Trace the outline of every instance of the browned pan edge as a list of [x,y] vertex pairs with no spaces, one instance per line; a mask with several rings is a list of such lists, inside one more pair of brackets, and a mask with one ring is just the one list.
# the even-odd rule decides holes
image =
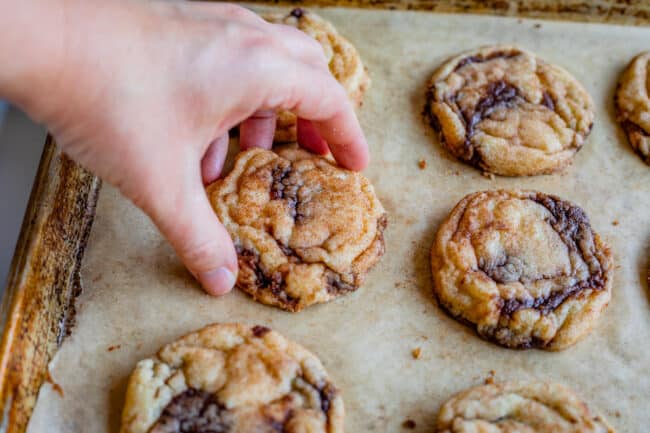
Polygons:
[[74,319],[74,299],[80,292],[79,268],[93,219],[100,181],[60,152],[52,138],[48,136],[23,222],[10,270],[0,309],[0,323],[4,330],[0,350],[0,398],[1,412],[0,431],[13,433],[24,432],[32,412],[40,386],[48,378],[47,366],[63,338],[69,331]]
[[271,2],[262,0],[250,0],[245,3],[270,4],[292,6],[333,6],[423,11],[430,11],[440,13],[469,13],[534,18],[633,25],[650,25],[650,1],[646,0],[633,1],[627,0],[476,0],[276,0]]

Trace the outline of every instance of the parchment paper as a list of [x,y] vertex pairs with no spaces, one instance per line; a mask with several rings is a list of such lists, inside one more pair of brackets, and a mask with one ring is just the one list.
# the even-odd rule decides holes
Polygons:
[[[60,396],[50,384],[43,385],[28,432],[117,433],[126,381],[136,362],[179,336],[215,321],[238,321],[268,325],[316,352],[344,394],[347,432],[398,432],[406,418],[416,421],[416,432],[431,432],[439,406],[456,391],[481,383],[493,369],[497,380],[532,378],[561,382],[574,389],[603,414],[621,432],[644,432],[650,424],[650,296],[645,278],[650,252],[650,171],[633,152],[614,121],[612,98],[618,74],[636,52],[650,48],[650,28],[628,28],[604,25],[545,22],[477,16],[341,9],[318,10],[357,45],[373,81],[359,115],[372,148],[372,163],[367,172],[389,214],[386,253],[360,290],[339,300],[294,314],[257,304],[238,291],[218,300],[203,294],[182,267],[173,252],[147,218],[109,186],[103,188],[83,269],[83,292],[78,301],[77,325],[50,365],[51,376],[64,390]],[[614,248],[616,264],[612,300],[592,334],[572,348],[559,353],[508,350],[480,340],[473,331],[447,316],[433,301],[428,253],[438,226],[457,201],[470,192],[498,187],[535,189],[559,195],[584,207],[596,229]],[[584,84],[596,102],[597,117],[593,132],[571,166],[562,174],[528,178],[486,178],[476,170],[452,159],[421,119],[424,86],[436,66],[451,54],[488,43],[515,43],[567,68]],[[421,359],[414,360],[410,350],[421,347]],[[417,168],[420,157],[428,162],[424,171]]]

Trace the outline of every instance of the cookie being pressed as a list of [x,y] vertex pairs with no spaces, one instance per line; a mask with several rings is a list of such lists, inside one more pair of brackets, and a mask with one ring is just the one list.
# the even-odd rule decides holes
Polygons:
[[477,432],[504,433],[616,433],[602,416],[594,414],[582,400],[569,389],[559,384],[536,382],[512,382],[479,386],[458,393],[442,406],[437,419],[436,433],[473,433]]
[[239,154],[231,174],[208,187],[208,194],[218,217],[231,235],[238,253],[239,263],[238,287],[259,302],[292,311],[298,311],[312,304],[326,302],[358,288],[369,270],[384,252],[383,232],[386,225],[385,212],[370,183],[362,174],[342,169],[330,160],[296,148],[284,148],[274,152],[254,148]]
[[555,196],[534,191],[500,190],[473,193],[462,199],[439,228],[431,253],[431,259],[435,293],[440,303],[451,315],[476,328],[479,335],[500,345],[511,348],[539,348],[551,350],[561,350],[574,343],[589,332],[610,300],[613,262],[610,250],[593,230],[584,211],[576,205]]
[[569,164],[591,130],[594,118],[594,108],[592,99],[580,83],[564,69],[546,62],[527,51],[513,46],[492,46],[464,53],[449,60],[437,69],[430,80],[426,97],[425,117],[439,134],[443,145],[456,157],[486,172],[507,176],[519,176],[551,173]]
[[620,78],[615,98],[617,117],[631,145],[646,163],[650,165],[650,51],[639,54],[632,60]]
[[[267,22],[292,26],[302,31],[319,42],[322,46],[332,74],[347,92],[352,103],[356,108],[361,105],[364,93],[371,83],[366,70],[356,49],[348,40],[341,36],[333,25],[316,14],[299,8],[295,8],[287,14],[274,13],[262,15]],[[274,141],[279,142],[292,142],[297,140],[297,120],[295,115],[288,111],[282,111],[278,113],[275,136]]]
[[340,393],[329,378],[320,361],[307,350],[266,327],[237,324],[215,324],[185,336],[161,349],[156,357],[140,361],[129,379],[123,412],[121,433],[259,433],[263,432],[312,433],[343,433],[344,406]]

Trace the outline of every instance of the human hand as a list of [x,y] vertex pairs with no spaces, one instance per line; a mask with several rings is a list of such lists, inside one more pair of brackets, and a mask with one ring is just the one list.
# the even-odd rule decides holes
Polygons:
[[9,96],[37,119],[46,123],[65,152],[106,181],[114,185],[152,218],[190,271],[211,295],[227,293],[236,281],[237,257],[227,231],[217,220],[204,191],[204,185],[219,178],[227,151],[229,129],[240,123],[240,148],[271,147],[277,109],[293,110],[299,117],[299,139],[304,147],[320,154],[330,150],[340,165],[358,171],[368,163],[367,144],[345,91],[330,74],[320,44],[294,28],[269,24],[253,13],[236,5],[200,3],[62,0],[53,2],[63,9],[48,15],[61,18],[62,36],[46,42],[58,57],[57,65],[49,65],[50,77],[42,83],[50,89],[44,98],[34,95],[42,81],[34,81],[23,90],[15,83]]

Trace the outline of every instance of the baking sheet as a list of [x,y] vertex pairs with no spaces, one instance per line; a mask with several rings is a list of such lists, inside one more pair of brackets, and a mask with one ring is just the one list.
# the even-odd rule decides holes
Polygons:
[[[172,250],[145,216],[110,187],[104,185],[82,271],[84,290],[78,301],[77,325],[50,365],[51,380],[60,386],[43,385],[27,432],[117,433],[127,378],[136,362],[181,335],[215,321],[238,321],[268,325],[317,353],[343,393],[346,409],[346,429],[350,432],[396,432],[406,418],[416,421],[416,432],[432,432],[438,408],[452,393],[482,382],[493,369],[497,380],[528,378],[557,381],[569,385],[605,415],[620,432],[642,432],[650,423],[650,294],[645,279],[650,252],[650,169],[634,154],[614,120],[612,97],[618,75],[633,55],[649,47],[650,29],[477,16],[348,9],[318,10],[358,47],[373,81],[359,116],[372,148],[372,163],[367,171],[389,215],[385,256],[370,274],[364,287],[336,301],[293,314],[257,304],[238,291],[218,300],[204,295],[175,257]],[[596,231],[613,247],[616,263],[612,300],[592,334],[573,347],[559,353],[508,350],[479,339],[473,331],[447,316],[433,301],[428,253],[436,230],[451,208],[468,192],[501,187],[538,189],[576,202],[586,210]],[[489,178],[450,157],[421,119],[425,83],[437,65],[452,54],[488,43],[516,43],[568,69],[582,82],[594,98],[598,113],[592,134],[570,168],[559,174],[528,178]],[[421,347],[421,359],[414,360],[410,350]],[[419,170],[418,159],[425,158],[428,167]]]

